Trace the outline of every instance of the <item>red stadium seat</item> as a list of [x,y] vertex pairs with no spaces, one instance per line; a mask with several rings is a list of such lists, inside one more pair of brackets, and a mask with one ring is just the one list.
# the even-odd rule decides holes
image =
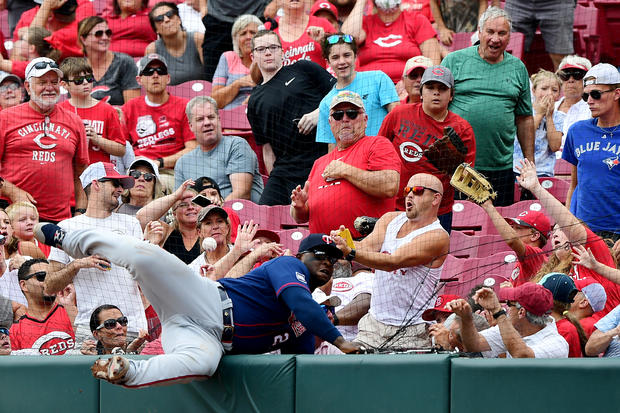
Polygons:
[[190,99],[196,96],[208,96],[211,94],[212,86],[211,82],[200,80],[192,80],[173,86],[168,86],[168,92],[173,95],[179,97]]
[[449,255],[444,263],[441,278],[442,281],[457,278],[455,281],[447,281],[444,288],[443,294],[453,294],[465,297],[474,286],[481,284],[491,287],[498,291],[501,282],[509,279],[514,268],[514,264],[516,257],[510,253],[499,253],[488,257],[480,258],[458,259]]
[[285,249],[289,249],[293,254],[297,254],[301,240],[310,234],[309,229],[298,228],[294,229],[283,230],[279,231],[280,240],[283,245]]
[[8,12],[5,8],[4,10],[0,11],[0,30],[2,33],[5,39],[11,39],[11,37],[9,31]]
[[455,201],[452,210],[453,214],[452,229],[454,231],[461,231],[469,235],[474,235],[481,232],[483,225],[486,225],[488,221],[488,217],[485,211],[481,207],[470,201]]
[[555,164],[554,171],[554,175],[557,176],[570,176],[571,174],[573,165],[563,159],[557,159]]
[[452,231],[450,235],[450,255],[459,258],[479,258],[488,256],[503,252],[508,252],[512,251],[500,235],[467,235],[458,231]]
[[469,47],[471,46],[471,37],[473,33],[459,32],[454,33],[453,40],[452,44],[449,49],[451,52],[454,51]]
[[506,49],[506,51],[510,53],[514,56],[520,59],[523,59],[524,49],[524,41],[525,37],[523,33],[517,32],[512,32],[509,43]]
[[563,179],[551,177],[547,178],[538,178],[543,188],[550,192],[553,196],[561,202],[564,203],[566,202],[567,195],[570,185],[569,181]]
[[252,129],[248,121],[246,113],[247,106],[241,105],[233,109],[227,110],[219,110],[220,118],[222,129],[230,130],[243,131],[248,131]]
[[280,231],[281,212],[279,209],[264,205],[258,205],[249,200],[238,199],[240,200],[226,201],[225,205],[233,209],[239,217],[241,223],[252,220],[256,223],[258,223],[260,228],[275,231]]

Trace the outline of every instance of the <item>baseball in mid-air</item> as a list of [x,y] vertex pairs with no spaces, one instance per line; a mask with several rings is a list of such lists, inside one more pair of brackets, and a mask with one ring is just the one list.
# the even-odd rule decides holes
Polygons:
[[206,237],[202,242],[202,249],[208,252],[211,252],[215,250],[217,246],[216,240],[214,238],[210,237]]

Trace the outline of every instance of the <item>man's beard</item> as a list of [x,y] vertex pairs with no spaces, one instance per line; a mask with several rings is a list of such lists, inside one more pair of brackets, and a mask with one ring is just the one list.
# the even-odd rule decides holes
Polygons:
[[36,95],[32,89],[32,87],[30,91],[31,101],[32,101],[44,112],[45,112],[53,108],[56,103],[58,102],[59,96],[57,93],[55,100],[51,101],[47,98],[42,98],[41,95]]

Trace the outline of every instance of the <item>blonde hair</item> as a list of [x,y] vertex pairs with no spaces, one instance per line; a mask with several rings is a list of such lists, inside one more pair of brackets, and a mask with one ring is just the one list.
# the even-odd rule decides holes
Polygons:
[[39,218],[39,214],[36,206],[31,203],[27,201],[21,201],[12,204],[7,207],[5,211],[8,216],[10,221],[12,222],[17,219],[20,212],[23,207],[30,208],[34,211],[37,221]]
[[558,75],[552,72],[548,71],[544,69],[540,69],[537,73],[533,74],[530,79],[532,83],[532,90],[535,90],[542,81],[547,80],[551,80],[556,82],[559,88],[561,88],[562,84],[561,80]]

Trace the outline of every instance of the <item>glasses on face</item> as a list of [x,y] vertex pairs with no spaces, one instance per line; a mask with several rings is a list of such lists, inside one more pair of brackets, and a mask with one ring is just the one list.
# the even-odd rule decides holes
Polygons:
[[163,22],[166,16],[169,20],[170,19],[177,14],[176,13],[174,10],[170,10],[165,13],[154,17],[153,16],[153,20],[158,23]]
[[178,204],[173,208],[173,212],[180,208],[188,208],[190,205],[190,203],[186,202],[182,202]]
[[139,170],[130,170],[129,172],[129,176],[130,176],[137,180],[141,177],[145,177],[144,178],[145,181],[150,182],[155,178],[155,175],[151,173],[138,171]]
[[9,336],[10,334],[9,330],[6,328],[2,327],[1,329],[0,327],[0,336],[4,336],[3,335]]
[[0,93],[5,93],[9,91],[16,91],[21,86],[16,83],[9,83],[9,84],[1,86],[0,87]]
[[331,116],[334,120],[338,121],[342,120],[345,114],[351,120],[353,120],[357,118],[357,117],[360,113],[360,111],[353,109],[348,109],[346,110],[337,110],[332,113]]
[[413,80],[415,80],[421,78],[423,74],[423,71],[411,70],[407,75],[408,79]]
[[95,81],[95,79],[93,75],[84,75],[86,76],[82,76],[76,77],[72,79],[64,79],[65,81],[69,83],[73,83],[76,85],[80,85],[86,82],[87,83],[91,83]]
[[28,280],[34,277],[36,277],[37,281],[42,282],[44,282],[47,274],[46,271],[40,271],[31,274],[23,278],[23,280]]
[[440,193],[440,192],[432,188],[427,187],[423,186],[414,186],[410,187],[408,186],[404,188],[403,192],[403,196],[406,197],[410,193],[411,193],[415,196],[419,196],[423,194],[425,190],[429,190],[435,193]]
[[281,46],[276,44],[271,44],[273,45],[265,46],[259,46],[254,48],[253,51],[260,54],[264,53],[267,49],[268,50],[272,53],[275,53],[279,48],[280,50]]
[[106,30],[98,30],[94,32],[91,32],[92,35],[97,38],[102,38],[104,34],[109,38],[111,38],[112,34],[111,28]]
[[168,73],[167,68],[162,66],[157,66],[159,67],[149,67],[145,68],[142,72],[141,75],[146,76],[152,76],[155,72],[159,75],[161,76],[169,74]]
[[606,91],[593,90],[589,93],[585,92],[582,95],[582,99],[586,102],[587,102],[589,97],[593,97],[591,98],[595,100],[599,100],[602,98],[602,94],[614,91],[617,89],[613,88],[615,89],[604,90]]
[[517,307],[517,302],[510,301],[506,301],[506,306],[509,307]]
[[581,70],[560,70],[559,72],[558,70],[558,75],[562,81],[567,81],[569,80],[571,76],[576,80],[582,80],[585,76],[586,72]]
[[341,35],[335,34],[337,35],[332,35],[328,37],[327,38],[327,43],[331,45],[336,44],[341,40],[341,38],[344,43],[352,44],[354,39],[353,40],[353,36],[349,34],[345,34]]
[[114,187],[118,187],[122,186],[121,182],[117,179],[104,178],[100,179],[97,181],[102,183],[107,182],[111,182]]
[[313,253],[315,259],[320,261],[327,260],[333,265],[337,262],[339,258],[331,256],[327,252],[319,250],[314,250],[316,251],[309,251]]
[[115,328],[117,323],[124,327],[128,325],[128,320],[126,316],[123,316],[116,319],[108,319],[106,320],[97,327],[96,330],[99,330],[105,327],[106,329],[111,330]]

